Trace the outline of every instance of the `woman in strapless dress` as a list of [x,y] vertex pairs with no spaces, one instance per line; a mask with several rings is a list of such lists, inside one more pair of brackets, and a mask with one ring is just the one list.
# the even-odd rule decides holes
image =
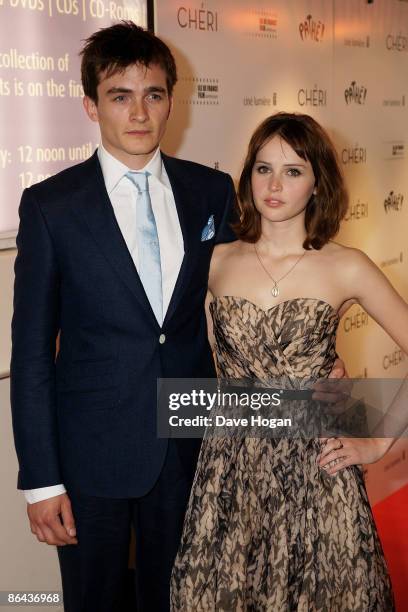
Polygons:
[[[173,612],[393,612],[394,602],[389,576],[365,488],[361,464],[379,460],[393,443],[393,439],[340,437],[320,439],[300,435],[285,438],[240,436],[208,437],[203,441],[171,584],[171,604]],[[209,278],[209,317],[218,372],[221,379],[248,379],[267,386],[271,380],[286,379],[296,389],[328,376],[335,359],[336,333],[341,315],[356,301],[408,352],[408,306],[372,261],[363,252],[332,242],[347,208],[347,195],[334,148],[327,134],[310,116],[280,113],[266,119],[253,134],[239,184],[240,220],[236,227],[238,241],[215,247]]]

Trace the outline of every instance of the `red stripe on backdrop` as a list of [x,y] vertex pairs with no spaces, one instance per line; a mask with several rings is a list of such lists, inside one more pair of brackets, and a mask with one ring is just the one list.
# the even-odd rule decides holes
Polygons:
[[408,484],[402,488],[377,504],[373,507],[373,511],[391,576],[396,599],[397,612],[406,612],[408,608],[408,494]]

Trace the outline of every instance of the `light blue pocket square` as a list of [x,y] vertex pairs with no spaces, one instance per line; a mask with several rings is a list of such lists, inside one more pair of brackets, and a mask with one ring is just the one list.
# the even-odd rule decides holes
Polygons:
[[215,216],[211,215],[208,220],[206,225],[203,230],[201,234],[201,242],[209,240],[215,236],[215,232],[214,217]]

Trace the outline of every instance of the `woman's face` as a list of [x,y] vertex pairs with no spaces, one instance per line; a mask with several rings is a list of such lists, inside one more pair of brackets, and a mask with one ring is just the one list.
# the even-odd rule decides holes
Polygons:
[[315,178],[311,164],[298,156],[291,146],[279,136],[275,136],[259,149],[253,168],[251,180],[253,197],[256,208],[265,220],[280,222],[305,214],[307,204],[312,195],[316,193]]

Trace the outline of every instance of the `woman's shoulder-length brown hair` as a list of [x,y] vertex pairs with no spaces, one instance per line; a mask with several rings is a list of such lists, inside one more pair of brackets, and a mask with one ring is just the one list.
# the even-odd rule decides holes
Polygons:
[[334,146],[325,130],[310,116],[302,114],[280,112],[265,119],[259,126],[251,137],[246,158],[239,182],[238,192],[239,220],[232,226],[238,238],[246,242],[254,243],[259,240],[261,233],[261,217],[254,204],[251,183],[252,172],[258,151],[275,136],[279,136],[292,147],[299,157],[310,162],[316,179],[316,195],[312,195],[306,207],[305,224],[307,235],[303,245],[305,249],[320,249],[339,232],[340,223],[346,213],[348,204],[348,195]]

